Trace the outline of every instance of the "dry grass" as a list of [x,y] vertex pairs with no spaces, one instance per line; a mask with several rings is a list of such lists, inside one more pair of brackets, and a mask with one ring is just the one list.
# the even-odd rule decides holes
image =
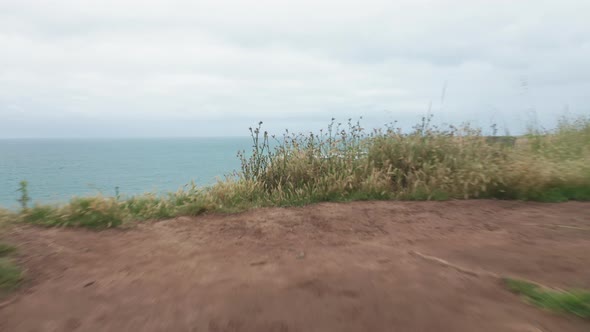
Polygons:
[[587,117],[574,120],[562,120],[555,131],[530,133],[519,144],[510,144],[509,140],[492,140],[482,135],[481,131],[468,126],[441,128],[430,126],[429,119],[425,119],[408,134],[392,127],[367,133],[356,123],[349,123],[345,130],[333,125],[319,135],[285,135],[274,150],[270,150],[269,137],[258,128],[252,131],[255,143],[259,146],[249,158],[242,157],[243,171],[242,178],[260,183],[277,204],[302,201],[337,200],[352,198],[403,199],[436,199],[489,197],[557,201],[571,199],[590,199],[590,121]]
[[334,201],[384,199],[408,199],[419,200],[460,198],[495,198],[549,201],[590,200],[590,118],[563,119],[554,131],[533,131],[515,141],[511,138],[491,138],[482,135],[481,131],[467,125],[442,128],[430,125],[430,119],[425,118],[407,134],[392,126],[368,132],[358,123],[349,122],[344,126],[333,122],[324,130],[317,133],[293,134],[287,132],[281,137],[270,136],[259,127],[252,129],[253,151],[238,153],[243,166],[240,171],[210,187],[200,188],[192,184],[183,189],[164,197],[148,194],[125,198],[95,197],[75,198],[68,204],[60,206],[36,206],[25,208],[17,215],[4,212],[0,218],[15,219],[40,225],[55,226],[115,227],[130,221],[168,218],[180,215],[194,215],[209,211],[234,212],[257,207],[299,205],[322,201]]

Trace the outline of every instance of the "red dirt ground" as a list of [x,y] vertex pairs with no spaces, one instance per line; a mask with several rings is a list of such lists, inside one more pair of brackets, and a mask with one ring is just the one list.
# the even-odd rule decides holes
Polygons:
[[[504,288],[500,280],[490,274],[527,279],[551,286],[590,288],[590,203],[549,204],[479,200],[439,202],[361,202],[342,204],[328,203],[300,208],[261,209],[234,215],[212,215],[142,224],[128,229],[97,232],[80,229],[45,229],[23,226],[12,229],[2,237],[19,247],[20,260],[27,270],[27,282],[0,307],[0,331],[315,331],[523,331],[590,331],[590,322],[576,317],[547,312],[531,306]],[[424,255],[446,260],[453,266],[442,264]]]

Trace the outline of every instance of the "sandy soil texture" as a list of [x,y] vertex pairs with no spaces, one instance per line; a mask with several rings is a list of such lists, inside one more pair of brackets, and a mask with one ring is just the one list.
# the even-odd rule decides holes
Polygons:
[[234,215],[211,215],[141,224],[130,228],[97,232],[81,229],[49,229],[19,226],[1,236],[19,248],[19,261],[27,270],[27,282],[0,307],[0,331],[278,331],[508,331],[539,332],[590,331],[590,322],[576,317],[547,312],[532,306],[506,290],[497,276],[508,276],[530,280],[556,287],[590,288],[590,203],[551,204],[482,200],[438,202],[385,202],[325,203],[307,207],[261,209]]

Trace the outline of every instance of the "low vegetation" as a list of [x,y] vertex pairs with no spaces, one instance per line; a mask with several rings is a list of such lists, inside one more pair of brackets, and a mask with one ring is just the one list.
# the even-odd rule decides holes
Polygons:
[[0,242],[0,296],[4,292],[12,289],[18,285],[22,278],[22,272],[20,268],[10,259],[9,255],[15,251],[15,248],[9,245]]
[[539,307],[553,311],[573,314],[583,318],[590,318],[590,291],[579,290],[559,291],[546,289],[531,283],[524,281],[512,279],[506,279],[506,286],[512,291],[523,296],[529,302]]
[[287,132],[277,137],[264,132],[260,126],[250,129],[253,141],[252,151],[238,153],[242,169],[209,187],[200,188],[192,184],[166,196],[147,194],[130,197],[94,197],[74,198],[68,204],[57,206],[31,205],[26,182],[21,182],[21,212],[4,218],[45,226],[81,226],[95,228],[115,227],[132,221],[168,218],[180,215],[196,215],[207,211],[234,212],[264,206],[292,206],[324,201],[339,201],[379,199],[431,200],[485,198],[532,200],[554,202],[570,200],[590,200],[590,118],[584,117],[575,119],[563,119],[553,131],[532,130],[526,135],[518,138],[486,136],[479,130],[468,125],[441,127],[431,125],[430,118],[425,118],[407,134],[393,124],[380,129],[368,131],[351,121],[344,125],[333,121],[327,128],[316,133],[294,134]]
[[0,257],[3,257],[8,255],[12,253],[17,249],[13,246],[2,243],[0,243]]

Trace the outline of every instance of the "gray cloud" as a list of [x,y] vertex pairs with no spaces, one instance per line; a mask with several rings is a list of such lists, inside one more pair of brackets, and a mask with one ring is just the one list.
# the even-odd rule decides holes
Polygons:
[[[550,126],[566,107],[573,113],[589,114],[590,56],[590,30],[585,19],[590,6],[586,1],[421,1],[277,1],[263,0],[247,4],[242,1],[8,1],[0,2],[0,137],[83,136],[142,136],[245,135],[247,126],[264,119],[274,132],[286,127],[313,129],[335,117],[342,118],[364,116],[370,125],[398,119],[411,124],[430,108],[439,121],[473,121],[485,127],[495,121],[513,131],[523,129],[532,109],[543,125]],[[441,89],[446,84],[445,99],[441,98]]]

